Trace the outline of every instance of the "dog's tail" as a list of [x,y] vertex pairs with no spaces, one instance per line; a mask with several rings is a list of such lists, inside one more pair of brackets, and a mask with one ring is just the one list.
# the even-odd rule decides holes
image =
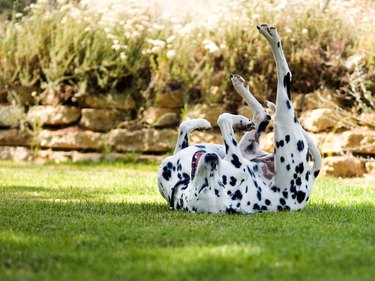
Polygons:
[[314,163],[312,168],[311,169],[310,173],[313,177],[315,179],[318,175],[320,171],[322,164],[322,158],[319,150],[317,146],[310,136],[308,135],[304,129],[302,129],[302,131],[306,140],[308,144],[309,150],[313,158]]

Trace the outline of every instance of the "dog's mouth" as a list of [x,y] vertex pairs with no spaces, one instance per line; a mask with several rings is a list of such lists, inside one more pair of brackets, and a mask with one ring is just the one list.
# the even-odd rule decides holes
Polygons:
[[192,158],[191,171],[191,180],[193,180],[195,176],[198,165],[198,163],[200,159],[205,152],[203,151],[199,151],[195,152]]

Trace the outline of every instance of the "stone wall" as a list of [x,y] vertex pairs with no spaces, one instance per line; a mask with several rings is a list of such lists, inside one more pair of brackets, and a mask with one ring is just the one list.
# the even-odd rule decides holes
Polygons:
[[[183,95],[179,92],[173,92],[156,95],[151,105],[141,109],[138,102],[126,95],[100,95],[92,96],[71,94],[70,98],[59,93],[47,91],[37,99],[33,97],[33,92],[24,90],[17,98],[4,91],[0,92],[0,159],[51,161],[61,162],[69,160],[76,161],[91,161],[128,159],[129,152],[137,154],[140,161],[149,160],[151,155],[160,155],[155,161],[160,161],[165,154],[173,150],[176,142],[178,125],[182,118],[206,118],[215,128],[210,132],[194,132],[191,138],[192,143],[205,142],[223,142],[216,123],[217,116],[228,109],[222,104],[193,104],[184,109]],[[302,125],[313,137],[324,156],[323,174],[338,176],[360,176],[364,174],[375,175],[374,157],[375,153],[375,113],[359,116],[354,115],[340,109],[335,105],[334,96],[324,92],[324,100],[321,92],[293,96],[293,103]],[[269,132],[262,137],[261,144],[263,149],[273,152],[272,123]],[[243,105],[239,105],[237,112],[251,117],[249,109]],[[186,116],[182,117],[182,111]]]

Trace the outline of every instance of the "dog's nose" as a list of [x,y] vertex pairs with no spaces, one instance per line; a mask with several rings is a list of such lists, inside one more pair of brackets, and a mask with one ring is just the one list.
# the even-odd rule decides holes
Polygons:
[[219,158],[217,154],[213,153],[209,153],[207,154],[206,154],[204,159],[205,159],[206,162],[218,162]]

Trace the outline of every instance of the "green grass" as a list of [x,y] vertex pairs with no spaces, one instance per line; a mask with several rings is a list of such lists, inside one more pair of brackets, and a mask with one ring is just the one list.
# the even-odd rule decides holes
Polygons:
[[266,213],[251,215],[201,215],[170,211],[158,193],[156,185],[156,165],[115,164],[79,165],[68,164],[54,165],[15,164],[10,162],[0,162],[0,280],[257,280],[372,280],[375,275],[375,192],[374,183],[363,180],[344,180],[325,178],[318,181],[306,208],[299,212]]

